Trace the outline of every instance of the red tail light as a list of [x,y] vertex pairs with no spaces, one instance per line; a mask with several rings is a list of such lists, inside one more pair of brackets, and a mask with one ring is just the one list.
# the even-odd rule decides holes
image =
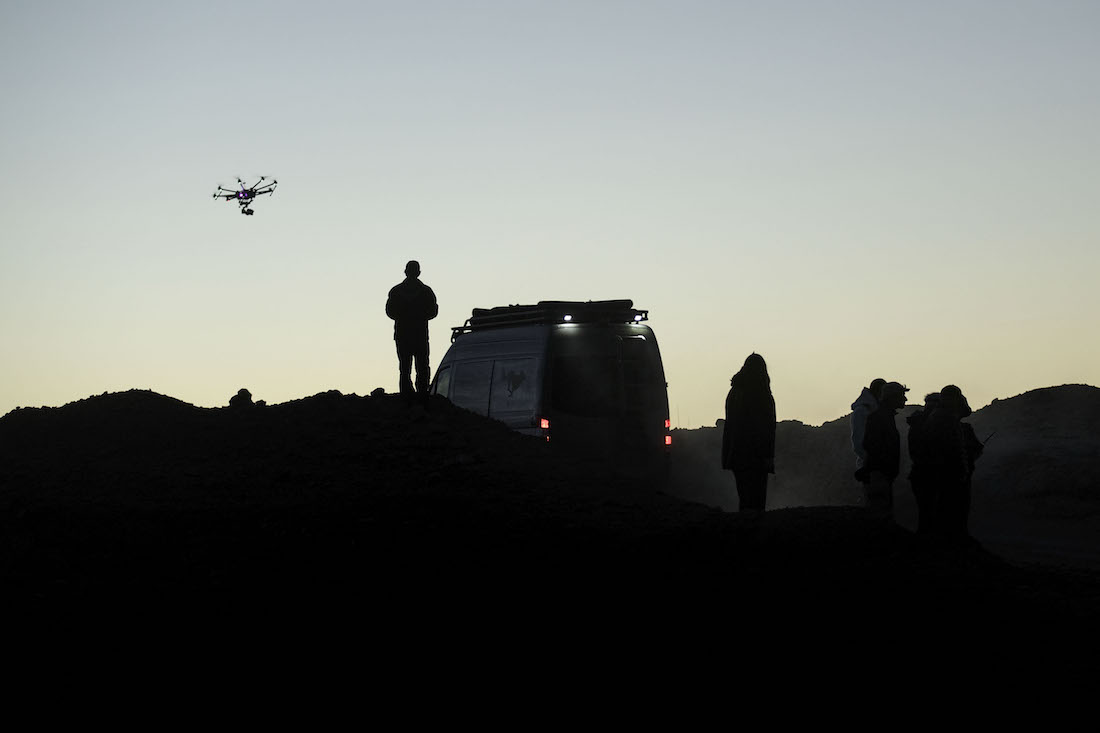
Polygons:
[[540,429],[550,429],[550,420],[546,418],[540,418]]
[[664,422],[664,426],[666,430],[670,429],[671,425],[671,423],[670,419],[666,419]]
[[672,442],[672,436],[670,435],[666,435],[665,438],[664,444],[667,446],[671,446]]

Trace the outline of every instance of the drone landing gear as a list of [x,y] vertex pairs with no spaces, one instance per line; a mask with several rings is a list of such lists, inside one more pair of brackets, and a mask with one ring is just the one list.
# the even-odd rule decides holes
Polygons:
[[254,210],[250,208],[242,208],[241,211],[242,214],[250,216],[254,214]]

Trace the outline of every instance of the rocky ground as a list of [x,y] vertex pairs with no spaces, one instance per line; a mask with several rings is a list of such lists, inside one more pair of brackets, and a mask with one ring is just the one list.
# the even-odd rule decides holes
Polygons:
[[845,506],[786,508],[750,518],[689,501],[621,477],[609,468],[453,407],[443,399],[411,409],[393,395],[362,397],[331,392],[274,406],[208,409],[144,390],[95,396],[60,408],[19,409],[0,419],[0,583],[8,610],[49,618],[135,607],[194,619],[213,608],[244,608],[274,618],[384,617],[395,635],[418,623],[455,629],[504,644],[508,634],[566,634],[595,646],[611,639],[652,648],[710,648],[718,639],[758,647],[770,638],[800,638],[802,657],[816,649],[851,668],[873,658],[898,670],[965,660],[989,673],[1018,674],[1040,664],[1074,677],[1096,672],[1094,629],[1100,609],[1100,577],[1089,571],[1054,565],[1014,565],[982,549],[958,550],[923,543],[900,525]]

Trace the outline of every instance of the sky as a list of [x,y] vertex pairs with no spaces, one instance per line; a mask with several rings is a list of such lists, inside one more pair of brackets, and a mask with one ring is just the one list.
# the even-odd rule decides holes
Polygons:
[[[754,350],[767,359],[779,418],[817,424],[844,416],[863,386],[878,376],[908,385],[910,402],[954,382],[976,407],[1035,388],[1070,383],[1099,384],[1100,255],[1100,2],[1063,0],[789,1],[499,0],[219,3],[2,1],[0,9],[0,408],[55,406],[105,392],[147,388],[201,406],[221,406],[241,387],[272,404],[332,389],[358,394],[397,389],[397,363],[384,300],[409,259],[417,259],[441,306],[430,330],[433,367],[472,308],[550,300],[629,299],[648,311],[663,354],[674,427],[712,425],[721,415],[730,377]],[[248,218],[213,191],[264,176],[280,181]]]

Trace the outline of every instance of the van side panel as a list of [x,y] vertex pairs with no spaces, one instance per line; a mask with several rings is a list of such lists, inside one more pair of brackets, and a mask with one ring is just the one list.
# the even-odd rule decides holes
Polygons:
[[551,327],[544,325],[528,325],[463,334],[452,344],[436,371],[437,378],[432,390],[446,396],[456,405],[501,421],[517,431],[537,433],[543,402],[543,388],[547,346]]

